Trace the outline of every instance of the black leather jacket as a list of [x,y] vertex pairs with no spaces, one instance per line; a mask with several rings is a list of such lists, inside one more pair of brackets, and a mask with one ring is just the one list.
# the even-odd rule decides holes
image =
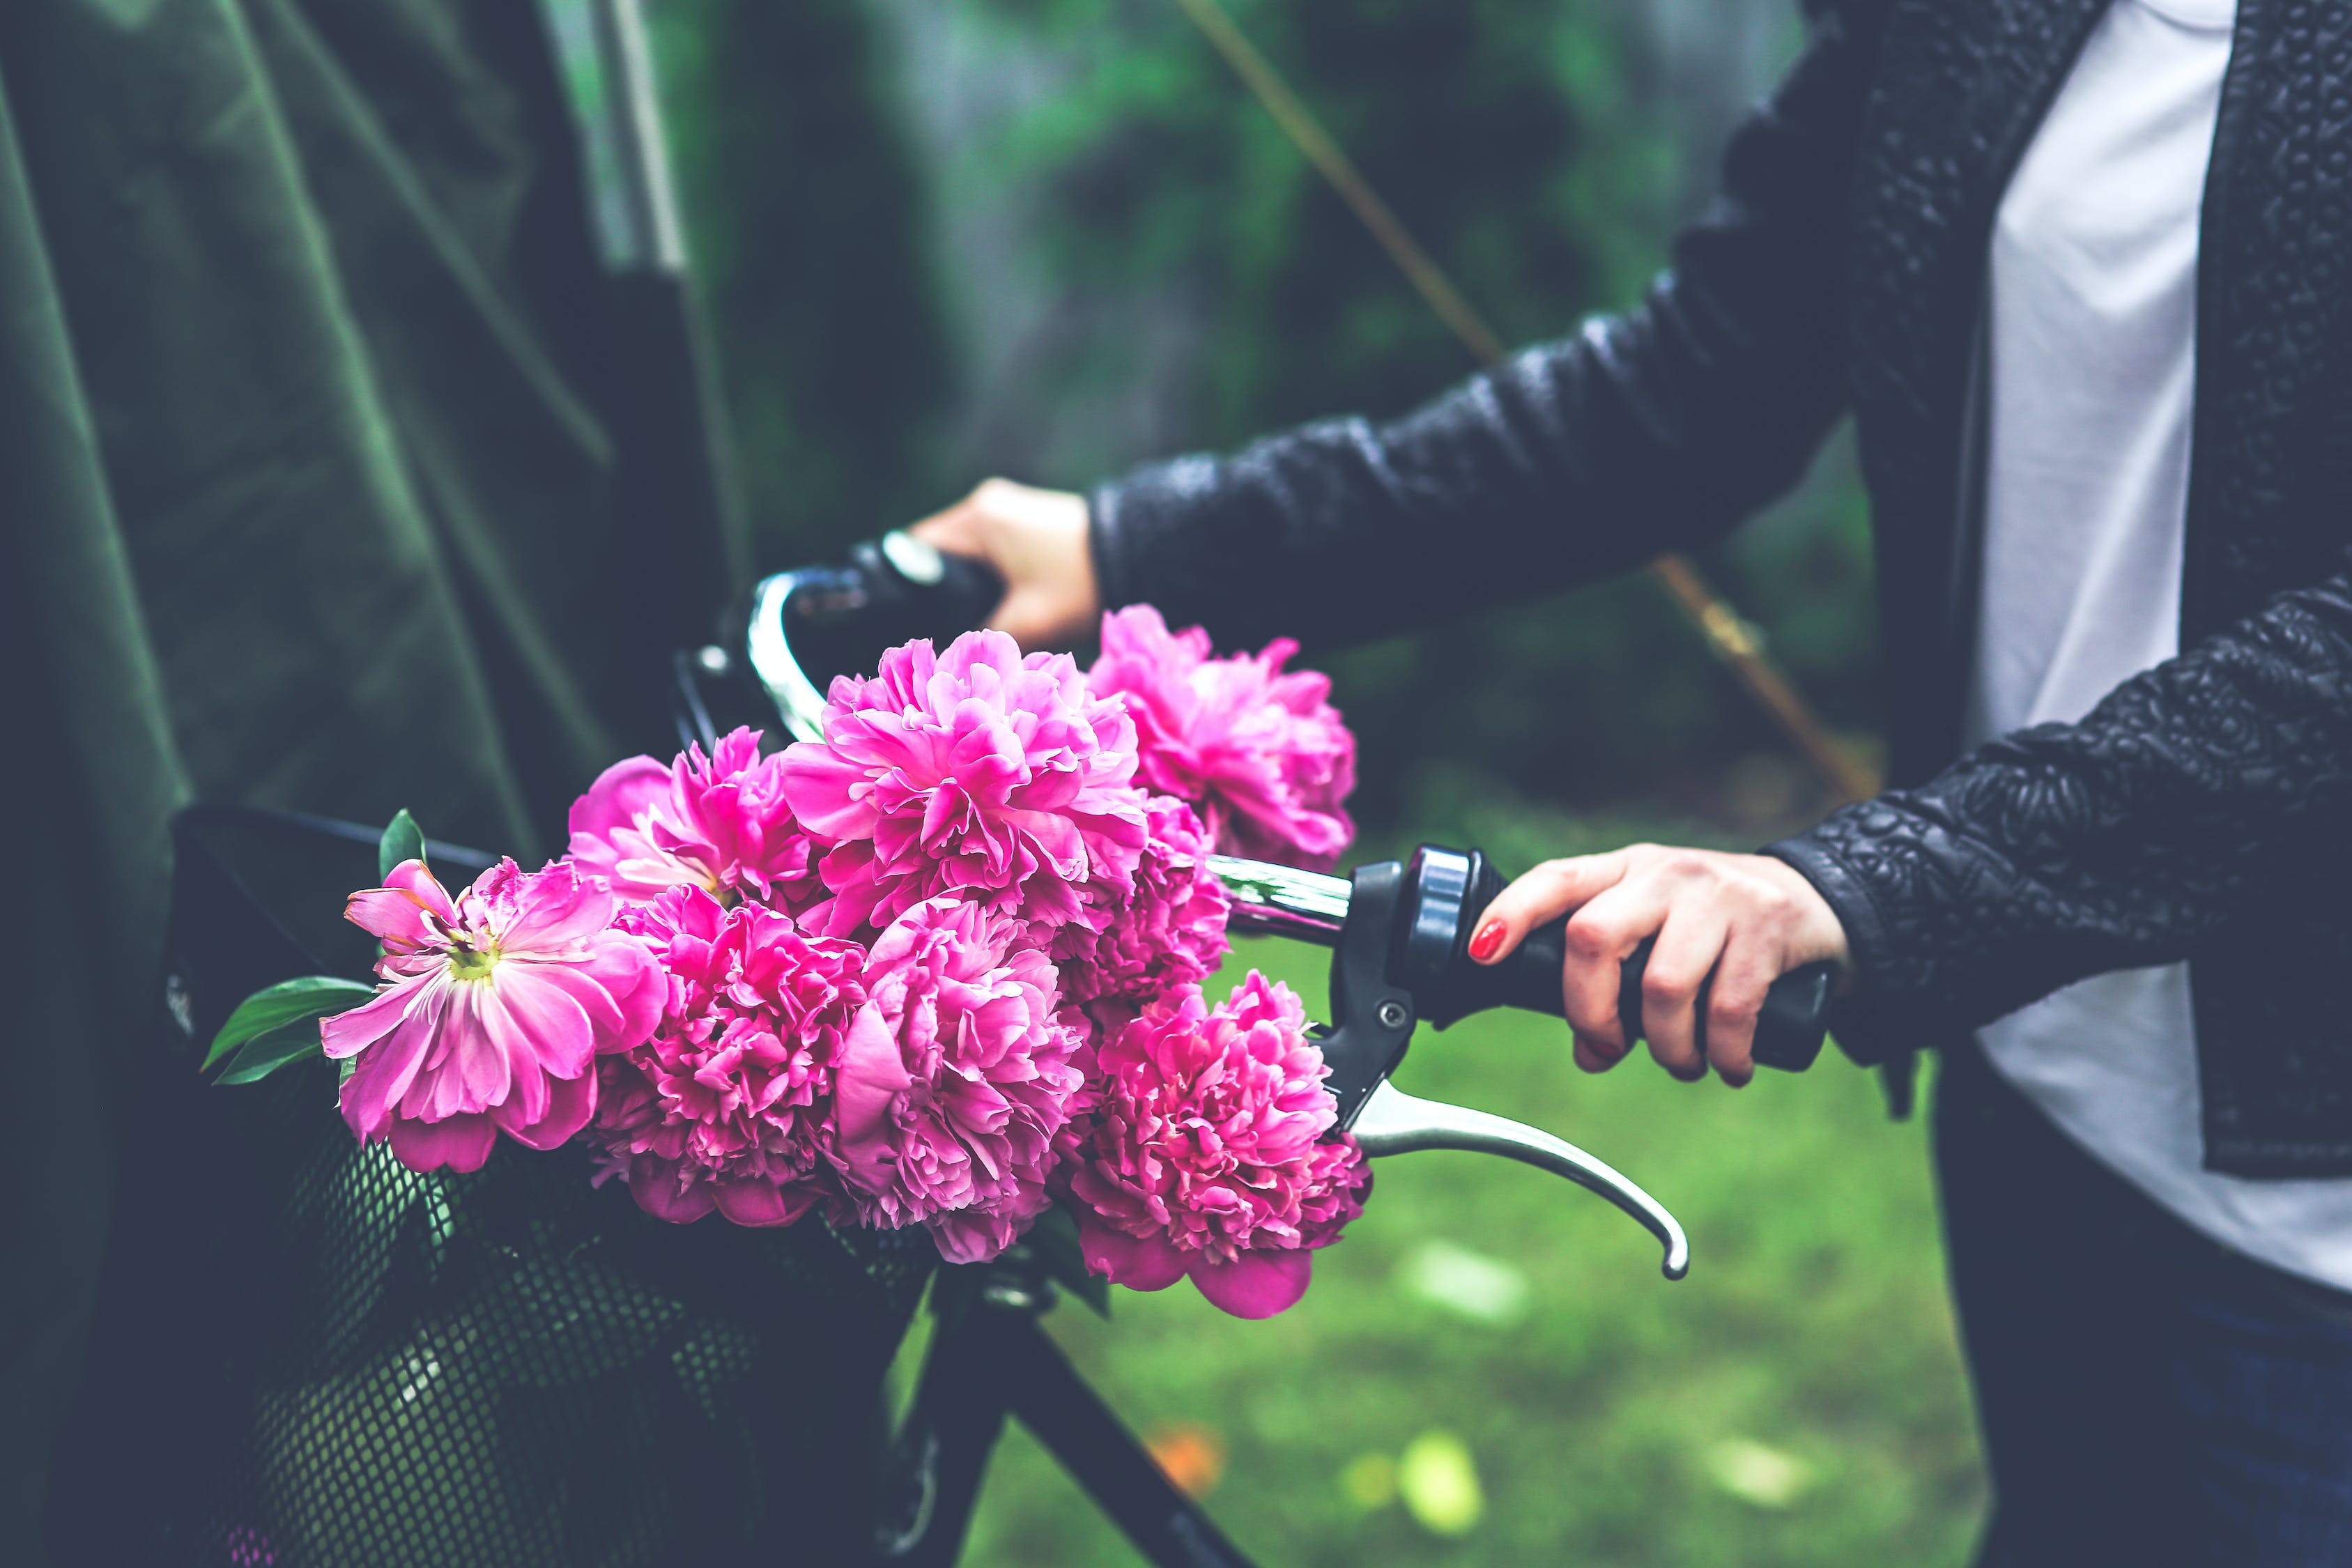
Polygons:
[[2203,209],[2196,397],[2179,656],[2124,684],[2079,724],[2041,726],[1958,754],[1977,563],[1964,431],[1990,227],[2003,186],[2105,0],[1845,0],[1819,10],[1804,56],[1729,143],[1719,202],[1676,240],[1672,267],[1639,307],[1509,361],[1392,425],[1335,421],[1272,438],[1233,457],[1191,457],[1130,475],[1093,495],[1095,561],[1109,603],[1148,599],[1229,639],[1355,639],[1619,570],[1718,536],[1791,486],[1838,417],[1853,415],[1872,504],[1895,788],[1774,847],[1821,889],[1847,927],[1862,983],[1837,1022],[1840,1042],[1865,1061],[1948,1039],[2093,973],[2191,960],[2209,1166],[2242,1176],[2352,1174],[2352,915],[2341,896],[2352,814],[2352,7],[2322,0],[2242,0]]

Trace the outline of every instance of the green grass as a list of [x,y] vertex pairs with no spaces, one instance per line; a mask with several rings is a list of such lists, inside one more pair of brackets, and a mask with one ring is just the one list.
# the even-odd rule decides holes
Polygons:
[[[1872,1079],[1832,1055],[1801,1079],[1768,1075],[1746,1091],[1675,1083],[1641,1057],[1598,1079],[1576,1071],[1556,1020],[1492,1015],[1417,1040],[1399,1087],[1528,1120],[1578,1142],[1638,1180],[1678,1215],[1692,1237],[1693,1270],[1680,1284],[1663,1280],[1653,1239],[1612,1208],[1553,1176],[1481,1156],[1427,1152],[1382,1161],[1368,1214],[1318,1259],[1314,1287],[1297,1309],[1265,1323],[1224,1318],[1186,1285],[1152,1296],[1116,1290],[1109,1322],[1067,1302],[1050,1320],[1054,1333],[1138,1429],[1192,1423],[1214,1432],[1227,1458],[1208,1506],[1233,1536],[1268,1568],[1405,1564],[1728,1565],[1960,1564],[1971,1545],[1982,1489],[1943,1282],[1921,1125],[1889,1123]],[[992,1568],[1101,1568],[1139,1561],[1035,1444],[1016,1427],[998,1452],[966,1560]],[[1454,1433],[1472,1455],[1486,1506],[1475,1526],[1441,1536],[1372,1483],[1418,1434]],[[1530,1290],[1517,1321],[1480,1321],[1412,1289],[1412,1264],[1433,1241],[1463,1247],[1522,1269]],[[1286,980],[1320,1009],[1324,956],[1297,945],[1257,941],[1235,957]]]

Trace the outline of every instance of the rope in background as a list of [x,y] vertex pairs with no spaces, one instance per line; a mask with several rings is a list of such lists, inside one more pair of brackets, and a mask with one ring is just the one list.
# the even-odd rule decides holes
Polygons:
[[[1438,317],[1481,364],[1492,367],[1507,358],[1507,346],[1374,189],[1317,118],[1215,0],[1175,0],[1177,4],[1266,110],[1287,139],[1343,200]],[[1755,630],[1714,590],[1686,557],[1669,553],[1648,568],[1712,651],[1832,791],[1846,801],[1866,798],[1877,792],[1878,779],[1836,739],[1790,681],[1765,655]]]

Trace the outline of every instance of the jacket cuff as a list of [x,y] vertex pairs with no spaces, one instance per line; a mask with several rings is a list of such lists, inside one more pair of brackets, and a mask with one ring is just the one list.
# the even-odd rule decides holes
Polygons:
[[1219,556],[1223,532],[1217,514],[1218,465],[1213,457],[1191,455],[1142,467],[1097,486],[1088,494],[1090,542],[1099,596],[1106,611],[1147,600],[1164,610],[1172,623],[1211,619],[1204,611],[1226,611],[1228,601],[1242,599],[1244,579]]
[[1823,841],[1817,831],[1770,844],[1759,852],[1784,861],[1806,878],[1830,906],[1844,931],[1856,982],[1855,990],[1832,999],[1830,1032],[1842,1051],[1860,1066],[1874,1067],[1937,1042],[1925,1038],[1916,1021],[1904,1019],[1895,998],[1874,984],[1888,967],[1891,934],[1867,883]]
[[1124,528],[1124,486],[1115,481],[1098,485],[1086,494],[1088,507],[1088,540],[1091,562],[1101,610],[1108,612],[1133,603],[1132,569]]

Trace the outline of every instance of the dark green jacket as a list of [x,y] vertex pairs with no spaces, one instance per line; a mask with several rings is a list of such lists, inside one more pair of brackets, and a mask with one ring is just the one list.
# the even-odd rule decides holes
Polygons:
[[26,0],[0,6],[0,703],[11,767],[7,922],[0,945],[1,1045],[14,1100],[0,1147],[0,1562],[41,1563],[33,1524],[51,1432],[70,1389],[110,1205],[111,1157],[153,1018],[170,811],[191,798],[275,803],[372,821],[406,805],[437,835],[531,856],[558,849],[564,802],[606,762],[640,743],[614,700],[631,647],[599,332],[600,292],[565,107],[529,0]]

